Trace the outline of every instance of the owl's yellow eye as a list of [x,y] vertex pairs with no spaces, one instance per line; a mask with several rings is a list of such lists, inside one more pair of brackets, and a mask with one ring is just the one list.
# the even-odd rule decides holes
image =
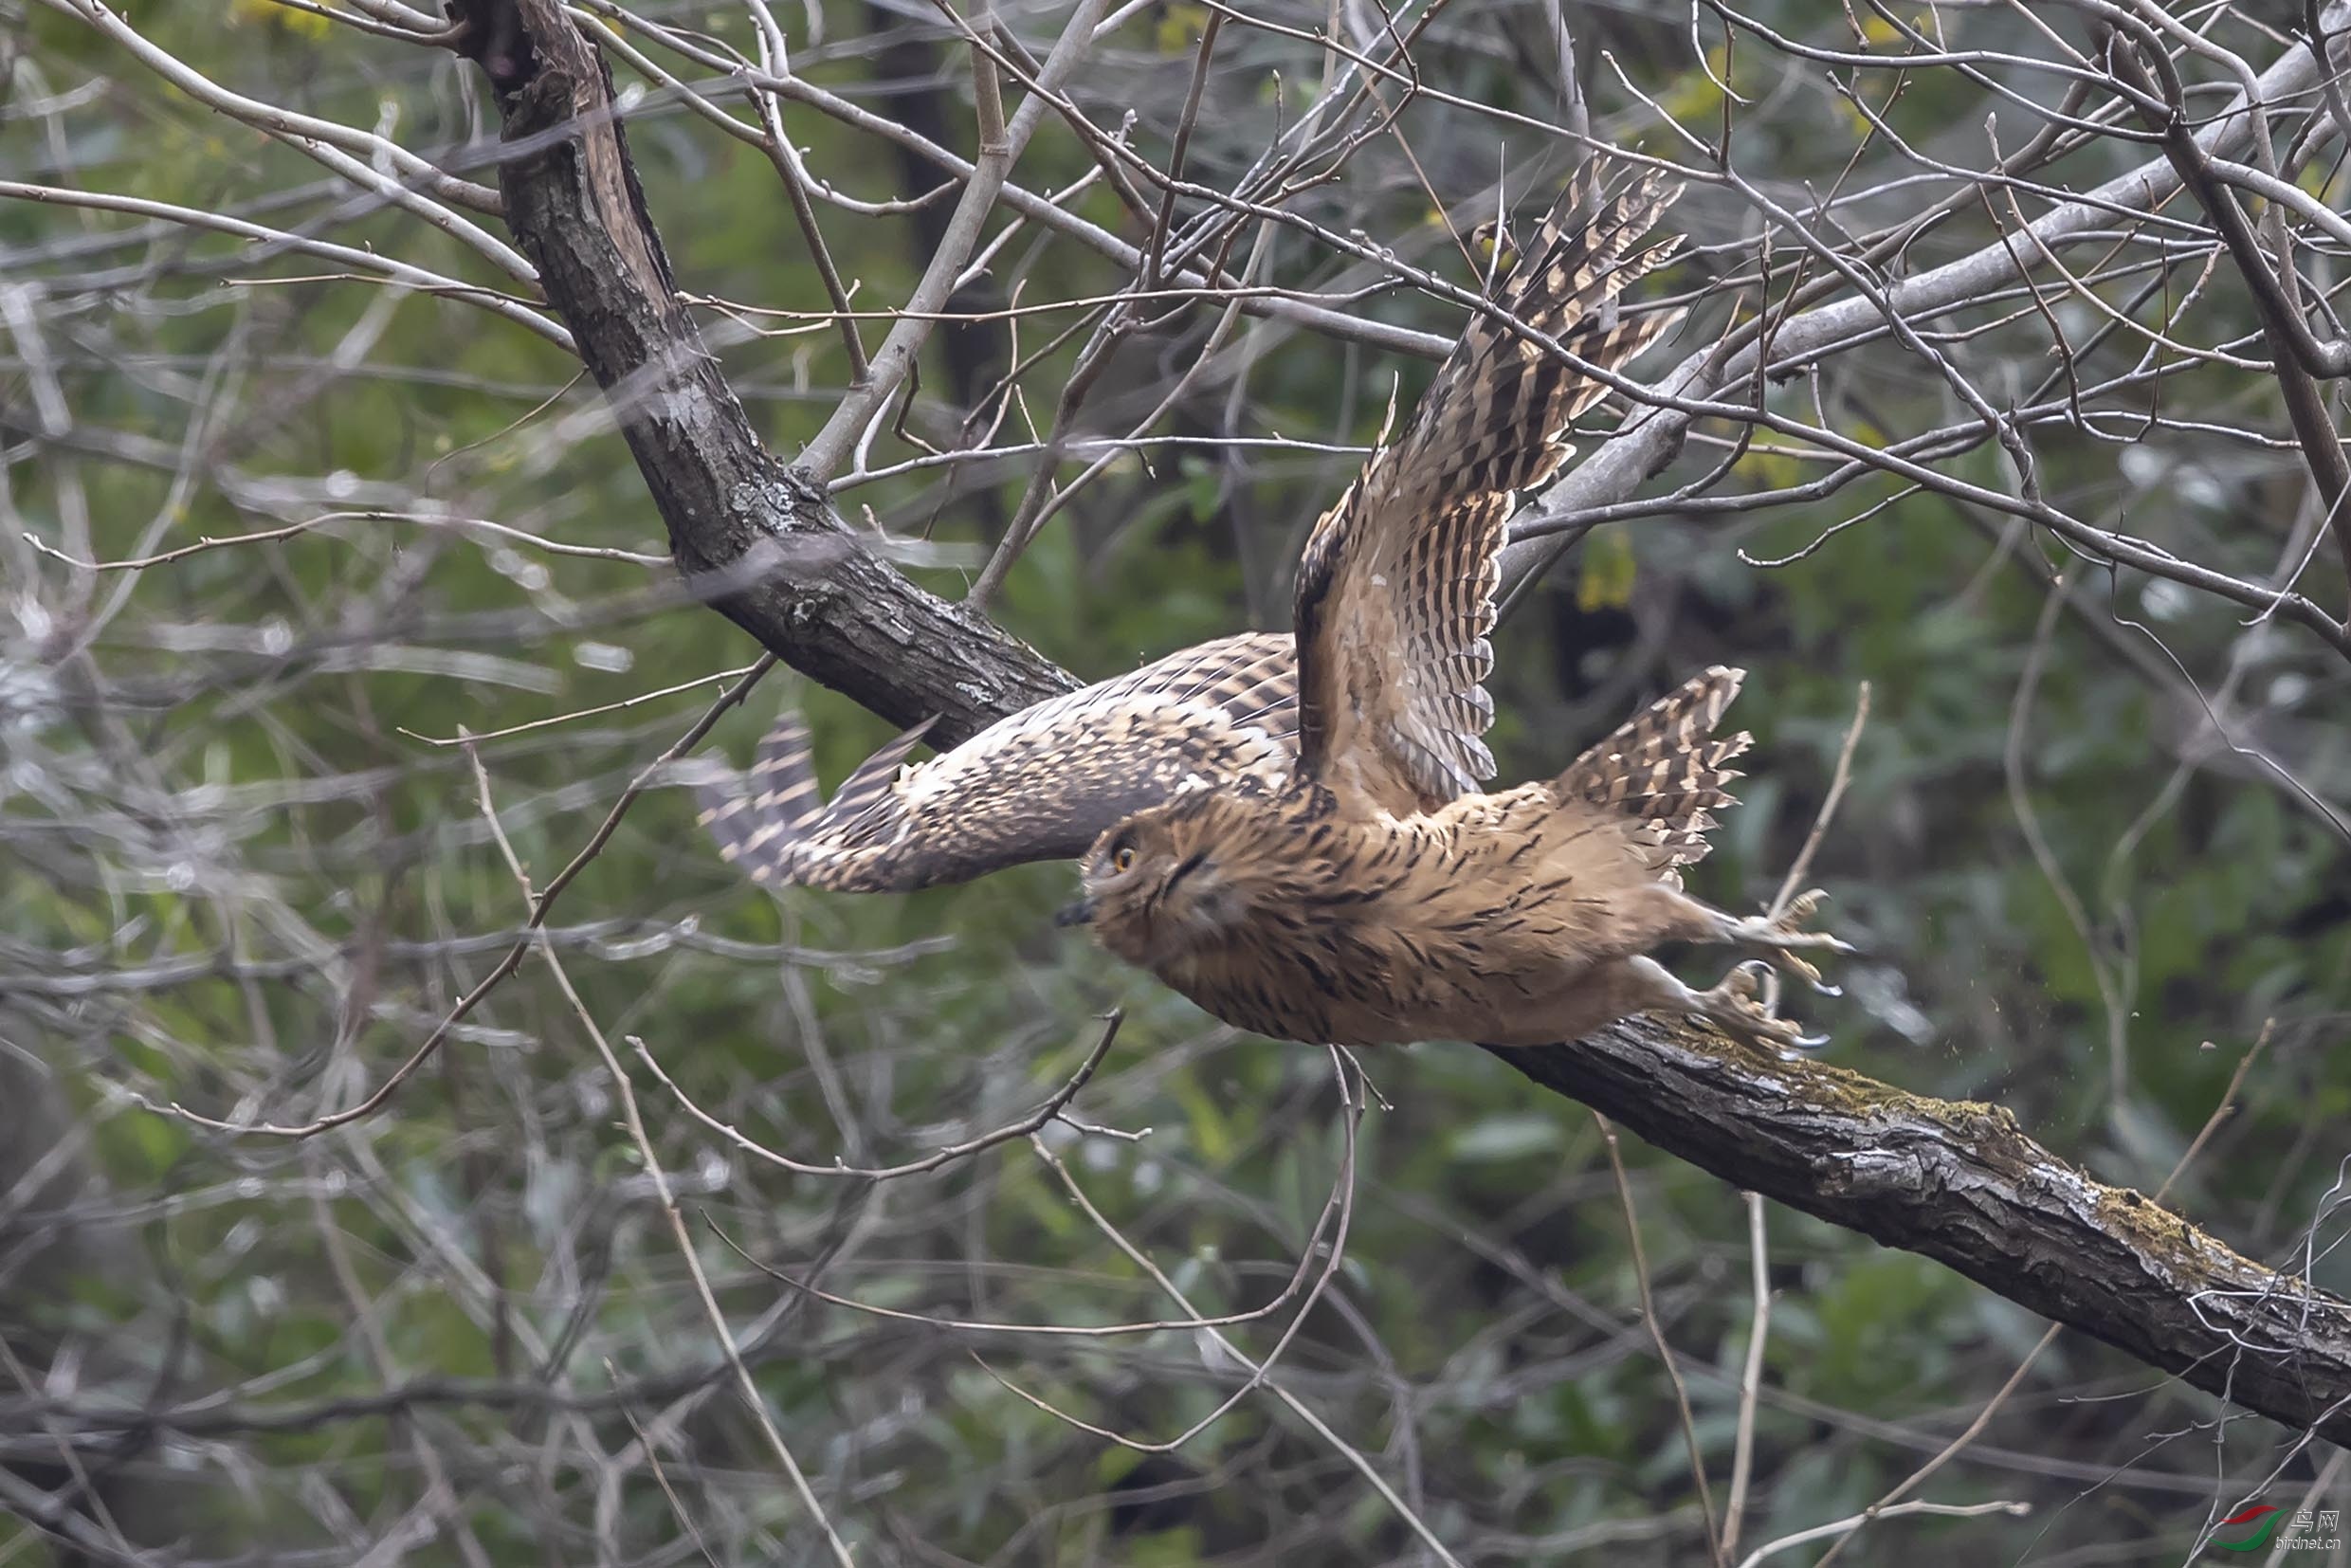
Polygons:
[[1112,866],[1115,872],[1122,873],[1132,868],[1136,859],[1136,852],[1132,845],[1121,845],[1112,853]]

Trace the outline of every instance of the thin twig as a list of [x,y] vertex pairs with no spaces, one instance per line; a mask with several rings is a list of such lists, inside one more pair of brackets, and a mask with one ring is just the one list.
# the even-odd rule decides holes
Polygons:
[[1031,1135],[1057,1119],[1100,1067],[1116,1041],[1124,1013],[1116,1009],[1104,1016],[1104,1028],[1078,1068],[1038,1108],[1013,1122],[975,1138],[937,1150],[923,1158],[888,1167],[853,1167],[842,1162],[827,1165],[797,1160],[768,1148],[702,1108],[668,1075],[639,1036],[627,1036],[644,1064],[693,1119],[728,1140],[732,1146],[765,1162],[798,1175],[883,1181],[931,1172],[1008,1141]]
[[[1211,1327],[1204,1332],[1292,1413],[1333,1448],[1374,1488],[1422,1542],[1448,1568],[1463,1568],[1461,1562],[1368,1460],[1310,1408],[1267,1373],[1266,1366],[1247,1355],[1219,1330]],[[1055,1173],[1066,1192],[1092,1223],[1196,1323],[1204,1319],[1175,1282],[1146,1254],[1103,1216],[1051,1150],[1037,1144],[1039,1156]],[[1360,1115],[1360,1098],[1342,1089],[1348,1116]]]
[[434,747],[468,746],[631,708],[719,682],[737,679],[748,673],[753,666],[747,665],[715,673],[611,702],[493,730],[477,733],[462,731],[459,736],[447,738],[428,736],[396,725],[395,732]]
[[[632,1083],[572,981],[558,951],[536,927],[530,938],[602,1061],[621,1104],[624,1122],[656,1193],[665,1219],[744,1402],[811,1519],[818,1524],[839,1568],[855,1568],[854,1559],[819,1502],[795,1457],[774,1424],[702,1265],[666,1175],[642,1120]],[[536,920],[545,901],[535,892],[496,811],[488,776],[476,753],[468,746],[483,816]]]
[[[1039,87],[1004,124],[999,147],[980,146],[962,194],[924,272],[905,302],[911,314],[896,323],[873,357],[866,384],[850,389],[801,453],[801,465],[821,482],[837,472],[863,432],[903,384],[932,329],[924,315],[941,310],[1005,184],[1009,171],[1043,118],[1056,87],[1072,73],[1088,51],[1093,29],[1109,0],[1078,0],[1055,46],[1036,75]],[[975,63],[986,52],[975,46]]]
[[2020,1501],[1996,1501],[1973,1504],[1948,1504],[1920,1502],[1902,1503],[1873,1515],[1867,1513],[1804,1530],[1769,1541],[1740,1561],[1739,1568],[1753,1568],[1772,1556],[1799,1545],[1832,1537],[1846,1538],[1873,1518],[1895,1517],[1918,1514],[1955,1517],[1977,1517],[1999,1512],[2018,1517],[2032,1513],[2032,1504]]
[[1145,294],[1157,293],[1162,285],[1162,267],[1173,225],[1176,195],[1174,181],[1183,177],[1191,137],[1196,122],[1215,44],[1226,19],[1221,12],[1211,12],[1196,46],[1193,75],[1173,139],[1169,163],[1170,185],[1162,191],[1161,204],[1150,237],[1145,246],[1146,262],[1141,277],[1141,291]]
[[655,1191],[666,1224],[707,1320],[728,1363],[743,1403],[788,1478],[803,1508],[819,1528],[838,1568],[855,1568],[854,1557],[819,1502],[807,1476],[772,1418],[702,1265],[666,1175],[646,1130],[630,1079],[574,987],[555,947],[538,940],[538,949],[601,1058],[619,1099],[626,1126]]
[[[851,386],[865,386],[871,372],[855,319],[850,315],[849,297],[823,237],[796,152],[787,137],[777,97],[754,83],[746,90],[766,134],[768,151],[831,306],[850,369]],[[764,0],[749,0],[763,69],[779,77],[790,73],[789,56],[785,37]]]
[[1710,1560],[1720,1568],[1727,1562],[1723,1541],[1717,1529],[1704,1459],[1686,1386],[1656,1311],[1635,1205],[1614,1126],[1595,1110],[1592,1116],[1600,1132],[1608,1155],[1627,1228],[1641,1315],[1671,1386],[1704,1528]]
[[775,653],[764,654],[738,684],[727,691],[670,747],[633,778],[582,848],[533,901],[525,928],[492,970],[453,1006],[428,1038],[372,1091],[352,1106],[300,1124],[232,1122],[201,1115],[175,1102],[159,1106],[143,1095],[133,1096],[143,1107],[174,1116],[215,1131],[301,1140],[363,1119],[376,1112],[429,1059],[467,1015],[516,969],[541,933],[546,919],[558,896],[602,849],[635,799],[671,763],[687,753],[778,661]]
[[1776,920],[1783,914],[1809,875],[1811,865],[1850,784],[1851,765],[1859,739],[1868,717],[1871,686],[1866,679],[1858,684],[1854,715],[1841,746],[1829,789],[1805,841],[1792,864],[1769,909],[1769,917]]
[[1723,1521],[1722,1548],[1725,1558],[1735,1554],[1742,1525],[1751,1480],[1755,1436],[1771,1302],[1764,1198],[1750,1191],[1741,1194],[1748,1212],[1752,1290],[1751,1326],[1740,1384],[1739,1414],[1734,1443],[1733,1468]]

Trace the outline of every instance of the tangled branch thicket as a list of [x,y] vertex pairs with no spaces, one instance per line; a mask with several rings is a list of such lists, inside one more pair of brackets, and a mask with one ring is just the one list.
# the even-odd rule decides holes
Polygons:
[[[228,0],[225,8],[0,0],[0,1562],[845,1562],[2186,1561],[2251,1504],[2337,1563],[2351,1485],[2351,473],[2341,445],[2351,5],[1594,5],[847,4]],[[1242,1038],[1056,938],[1057,866],[893,900],[745,888],[696,834],[686,782],[805,699],[835,775],[896,724],[941,714],[939,737],[1239,625],[1281,626],[1297,542],[1447,350],[1522,227],[1594,151],[1674,168],[1690,244],[1639,307],[1688,311],[1514,525],[1495,738],[1512,777],[1550,771],[1641,697],[1711,662],[1743,663],[1759,764],[1704,875],[1714,897],[1763,903],[1801,847],[1864,935],[1827,1064],[1779,1063],[1648,1023],[1502,1061],[1449,1045],[1354,1060]]]

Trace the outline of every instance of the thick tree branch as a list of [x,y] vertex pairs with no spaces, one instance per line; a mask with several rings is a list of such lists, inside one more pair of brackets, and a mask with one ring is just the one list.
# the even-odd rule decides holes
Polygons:
[[[2248,1259],[2138,1194],[2105,1186],[2048,1153],[1997,1108],[1915,1097],[1832,1066],[1783,1061],[1644,1021],[1620,1025],[1583,1044],[1499,1053],[1537,1083],[1598,1108],[1660,1147],[1730,1181],[1883,1242],[1937,1259],[2000,1294],[2282,1423],[2351,1444],[2351,1304]],[[501,177],[510,224],[615,410],[687,572],[717,586],[716,605],[795,666],[901,723],[941,712],[952,736],[1073,685],[1072,678],[985,620],[918,590],[858,545],[813,481],[764,451],[690,319],[674,303],[671,278],[630,168],[597,57],[551,0],[466,0],[476,50],[498,90],[511,153]],[[1668,453],[1687,419],[1666,410],[1602,447],[1558,493],[1585,505],[1620,500]],[[1781,325],[1776,354],[1823,353],[1869,328],[1877,306],[1858,300],[1807,313]],[[2000,246],[1995,261],[1955,264],[1887,290],[1893,308],[2011,277],[2028,253]],[[2174,187],[2160,161],[2042,221],[2052,228],[2105,220],[2101,203],[2146,204]],[[2294,51],[2264,84],[2278,92],[2301,90],[2316,73],[2306,51]],[[1669,383],[1686,392],[1702,374],[1731,386],[1753,369],[1691,361]],[[2241,134],[2242,116],[2207,129],[2210,145]]]
[[674,278],[645,205],[600,58],[555,0],[465,0],[465,46],[489,76],[506,124],[500,183],[516,240],[538,270],[550,303],[574,331],[584,362],[604,390],[665,524],[681,572],[724,613],[796,668],[902,725],[941,714],[940,738],[957,739],[1009,711],[1072,688],[1077,683],[986,618],[922,591],[864,547],[834,510],[821,483],[765,449],[698,328],[675,298]]

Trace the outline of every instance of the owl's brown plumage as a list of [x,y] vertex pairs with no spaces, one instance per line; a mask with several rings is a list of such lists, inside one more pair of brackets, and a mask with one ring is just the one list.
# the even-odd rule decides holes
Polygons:
[[1711,736],[1743,680],[1743,671],[1717,665],[1655,702],[1579,757],[1551,786],[1558,798],[1621,813],[1639,825],[1631,830],[1645,866],[1678,887],[1680,867],[1703,859],[1711,848],[1705,834],[1716,823],[1712,812],[1737,803],[1724,787],[1739,775],[1726,765],[1748,750],[1752,738],[1745,731],[1716,741]]
[[1633,1012],[1696,1012],[1741,1034],[1788,1047],[1813,1044],[1758,1001],[1745,965],[1708,993],[1691,992],[1646,954],[1672,940],[1743,943],[1811,981],[1818,975],[1795,949],[1843,944],[1798,927],[1818,902],[1810,893],[1778,921],[1735,918],[1682,892],[1677,868],[1704,856],[1710,811],[1731,805],[1729,762],[1746,750],[1749,736],[1710,737],[1742,673],[1718,666],[1690,681],[1586,752],[1559,776],[1494,794],[1466,793],[1427,813],[1348,812],[1333,793],[1309,783],[1270,797],[1203,791],[1137,815],[1105,837],[1084,866],[1085,915],[1102,942],[1233,1025],[1280,1038],[1363,1046],[1449,1037],[1507,1047],[1570,1041]]

